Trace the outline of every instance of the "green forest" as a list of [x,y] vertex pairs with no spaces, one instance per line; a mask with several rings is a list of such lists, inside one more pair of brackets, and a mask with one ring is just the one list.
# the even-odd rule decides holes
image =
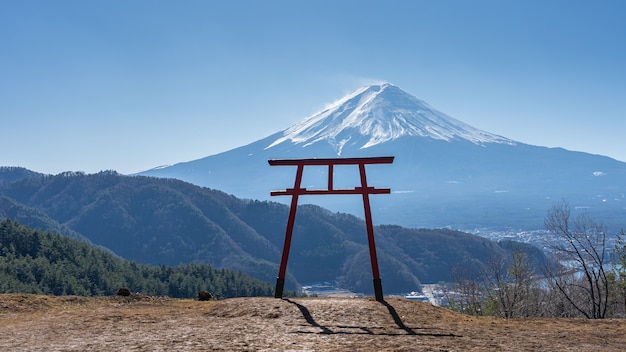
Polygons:
[[36,294],[98,296],[115,294],[119,288],[128,288],[131,292],[168,296],[176,298],[196,297],[199,291],[208,291],[220,298],[248,296],[268,296],[273,294],[273,288],[270,284],[250,277],[240,272],[226,269],[216,269],[207,264],[188,264],[177,266],[155,266],[140,264],[120,258],[105,250],[97,248],[89,244],[56,234],[32,229],[9,219],[0,220],[0,293],[32,293]]

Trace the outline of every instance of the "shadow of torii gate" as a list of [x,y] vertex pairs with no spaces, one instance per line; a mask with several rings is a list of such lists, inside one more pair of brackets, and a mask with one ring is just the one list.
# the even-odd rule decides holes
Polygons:
[[[275,289],[275,298],[282,298],[287,265],[299,195],[362,195],[372,270],[375,299],[379,301],[384,301],[381,281],[378,266],[369,198],[369,194],[390,194],[390,188],[368,187],[365,168],[365,164],[393,164],[394,156],[386,157],[343,158],[311,159],[290,159],[268,160],[269,166],[297,166],[294,187],[279,191],[272,191],[270,196],[277,196],[288,195],[292,196],[281,261]],[[333,184],[333,165],[358,165],[360,176],[361,186],[353,189],[334,189]],[[301,184],[304,166],[328,166],[328,182],[327,189],[315,190],[309,190],[301,188]]]

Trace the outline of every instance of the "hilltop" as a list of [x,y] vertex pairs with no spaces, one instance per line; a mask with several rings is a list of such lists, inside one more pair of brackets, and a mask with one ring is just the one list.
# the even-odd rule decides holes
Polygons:
[[391,298],[383,303],[371,299],[303,298],[284,300],[265,297],[239,298],[205,302],[158,297],[133,302],[119,297],[102,297],[90,298],[70,296],[59,297],[26,295],[0,295],[0,349],[15,351],[37,350],[56,351],[115,350],[187,351],[194,350],[232,351],[286,350],[297,351],[347,351],[364,350],[387,351],[507,351],[531,350],[570,351],[600,350],[605,351],[622,351],[626,340],[626,320],[598,320],[543,318],[506,320],[489,317],[467,316],[425,303]]

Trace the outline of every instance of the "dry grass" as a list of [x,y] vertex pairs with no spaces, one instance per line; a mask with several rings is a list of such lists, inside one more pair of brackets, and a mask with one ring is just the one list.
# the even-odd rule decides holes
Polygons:
[[0,294],[0,350],[7,351],[239,351],[508,351],[623,351],[626,345],[626,320],[540,319],[523,319],[509,320],[461,315],[429,304],[398,299],[388,299],[384,304],[371,299],[310,298],[302,299],[242,298],[203,302],[192,300],[177,300],[160,297],[136,296],[131,298],[113,297],[86,298],[82,297],[57,297]]

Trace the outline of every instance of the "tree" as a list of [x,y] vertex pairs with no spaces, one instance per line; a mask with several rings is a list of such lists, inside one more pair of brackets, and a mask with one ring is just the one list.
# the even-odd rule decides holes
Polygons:
[[451,275],[452,275],[454,282],[450,287],[447,285],[443,285],[443,291],[446,303],[449,308],[455,311],[471,315],[482,315],[483,293],[480,289],[480,283],[474,279],[478,276],[472,270],[465,267],[458,266],[453,268]]
[[520,249],[516,249],[513,253],[510,263],[507,263],[504,256],[498,256],[492,259],[486,267],[483,277],[489,310],[494,309],[491,313],[499,315],[505,318],[513,318],[533,316],[540,314],[537,309],[539,289],[535,287],[534,280],[534,274],[525,252]]
[[547,276],[566,301],[570,305],[580,314],[587,318],[605,318],[607,313],[609,292],[609,279],[605,270],[606,250],[606,233],[601,225],[597,224],[586,214],[580,214],[572,219],[569,205],[565,202],[554,206],[548,213],[544,222],[546,229],[555,235],[556,239],[551,246],[556,258],[561,265],[556,266],[558,270],[547,270]]
[[626,314],[626,235],[623,229],[621,231],[617,236],[614,248],[614,269],[612,275],[615,285],[614,296],[618,302],[618,308],[623,312],[621,313]]

